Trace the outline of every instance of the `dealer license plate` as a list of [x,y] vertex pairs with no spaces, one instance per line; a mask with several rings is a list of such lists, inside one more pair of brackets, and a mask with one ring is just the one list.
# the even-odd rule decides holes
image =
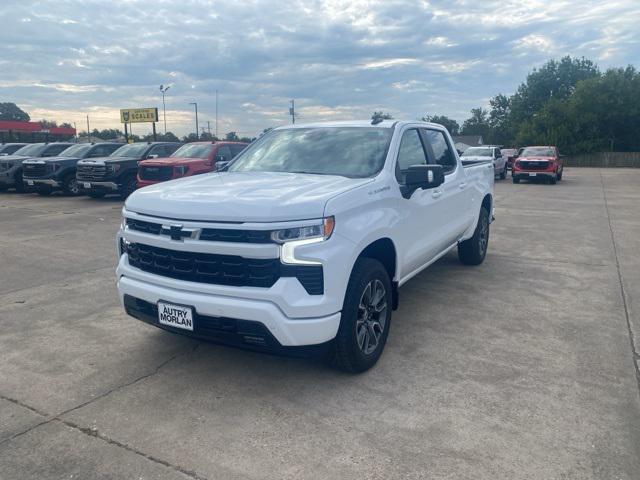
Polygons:
[[91,183],[87,182],[84,182],[83,185],[84,188],[89,189],[91,188]]
[[193,308],[162,302],[158,302],[158,319],[160,324],[177,328],[193,331]]
[[529,173],[529,176],[532,177],[536,177],[537,175],[537,173]]
[[28,180],[27,183],[29,186],[33,186],[34,185],[34,181],[30,180]]

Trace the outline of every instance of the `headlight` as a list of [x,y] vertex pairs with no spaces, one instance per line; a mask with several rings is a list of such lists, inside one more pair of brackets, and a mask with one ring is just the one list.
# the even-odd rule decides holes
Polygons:
[[116,172],[120,169],[120,164],[112,164],[106,166],[106,170],[111,173],[115,173]]
[[273,231],[271,234],[271,239],[277,243],[284,243],[294,241],[310,239],[316,239],[327,240],[331,235],[335,225],[335,221],[334,217],[328,217],[317,221],[318,223],[306,226],[289,228],[280,230]]
[[182,176],[188,171],[188,167],[186,166],[176,166],[175,168],[174,166],[174,171],[175,175]]
[[273,231],[271,235],[272,240],[280,244],[280,256],[281,262],[285,264],[304,265],[322,265],[319,261],[301,259],[296,256],[296,248],[307,245],[327,240],[333,232],[335,225],[335,221],[334,217],[328,217],[323,219],[318,220],[317,223],[305,226]]

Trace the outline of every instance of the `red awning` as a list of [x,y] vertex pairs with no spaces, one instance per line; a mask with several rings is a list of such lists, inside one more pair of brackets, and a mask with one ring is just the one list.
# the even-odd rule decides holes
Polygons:
[[46,128],[37,122],[6,121],[0,120],[0,132],[6,132],[11,131],[17,133],[39,133],[57,135],[65,135],[72,136],[76,134],[76,130],[74,128],[62,127],[54,127]]

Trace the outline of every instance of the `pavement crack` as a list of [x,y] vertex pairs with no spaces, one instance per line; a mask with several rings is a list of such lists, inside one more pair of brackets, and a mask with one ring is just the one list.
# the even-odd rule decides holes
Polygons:
[[0,399],[10,402],[28,410],[39,415],[44,417],[48,417],[49,415],[48,414],[28,405],[16,399],[0,394]]
[[637,343],[634,335],[629,311],[625,286],[619,259],[617,246],[615,238],[615,233],[611,219],[602,171],[600,168],[600,178],[608,224],[612,242],[614,255],[623,307],[625,317],[628,331],[635,372],[639,390],[640,390],[640,355],[637,348]]
[[187,469],[178,465],[175,465],[167,461],[147,453],[143,452],[128,445],[113,439],[101,433],[96,429],[81,426],[71,421],[59,419],[54,419],[68,427],[76,430],[84,434],[101,440],[111,445],[116,446],[153,462],[164,466],[195,480],[206,480],[206,477],[200,475],[192,470]]
[[[184,352],[177,353],[159,364],[154,370],[123,384],[114,387],[94,398],[57,414],[53,415],[43,412],[20,401],[7,396],[0,394],[0,398],[20,406],[45,418],[46,419],[42,421],[1,441],[0,446],[26,434],[39,427],[55,421],[64,423],[68,422],[60,417],[86,406],[115,392],[128,387],[153,376],[159,373],[166,366],[179,357],[194,353],[198,348],[200,344],[196,343],[192,348]],[[201,477],[192,477],[196,479]]]
[[176,353],[172,356],[161,363],[152,371],[123,384],[118,385],[99,395],[83,403],[62,412],[56,415],[56,419],[84,407],[111,394],[120,390],[136,384],[157,374],[165,367],[179,357],[194,353],[198,348],[200,344],[196,343],[193,348],[185,352]]

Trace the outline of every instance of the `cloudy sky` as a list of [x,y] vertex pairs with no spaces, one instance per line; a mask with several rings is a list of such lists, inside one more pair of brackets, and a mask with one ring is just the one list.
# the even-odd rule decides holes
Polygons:
[[[3,47],[0,57],[0,101],[14,101],[36,120],[43,118],[86,125],[86,113],[91,117],[91,128],[119,127],[118,108],[162,106],[159,84],[171,85],[167,95],[167,128],[181,135],[195,130],[193,108],[188,102],[198,102],[201,127],[209,120],[214,129],[216,88],[219,92],[219,134],[234,130],[250,136],[267,127],[288,123],[288,100],[295,98],[300,121],[368,118],[374,110],[390,111],[396,118],[416,118],[437,112],[463,121],[472,107],[485,106],[495,93],[512,93],[531,68],[566,54],[589,57],[602,67],[640,65],[640,0],[343,0],[255,0],[251,1],[165,0],[81,0],[1,0],[0,5],[0,40]],[[135,126],[134,133],[145,133],[147,126]]]

